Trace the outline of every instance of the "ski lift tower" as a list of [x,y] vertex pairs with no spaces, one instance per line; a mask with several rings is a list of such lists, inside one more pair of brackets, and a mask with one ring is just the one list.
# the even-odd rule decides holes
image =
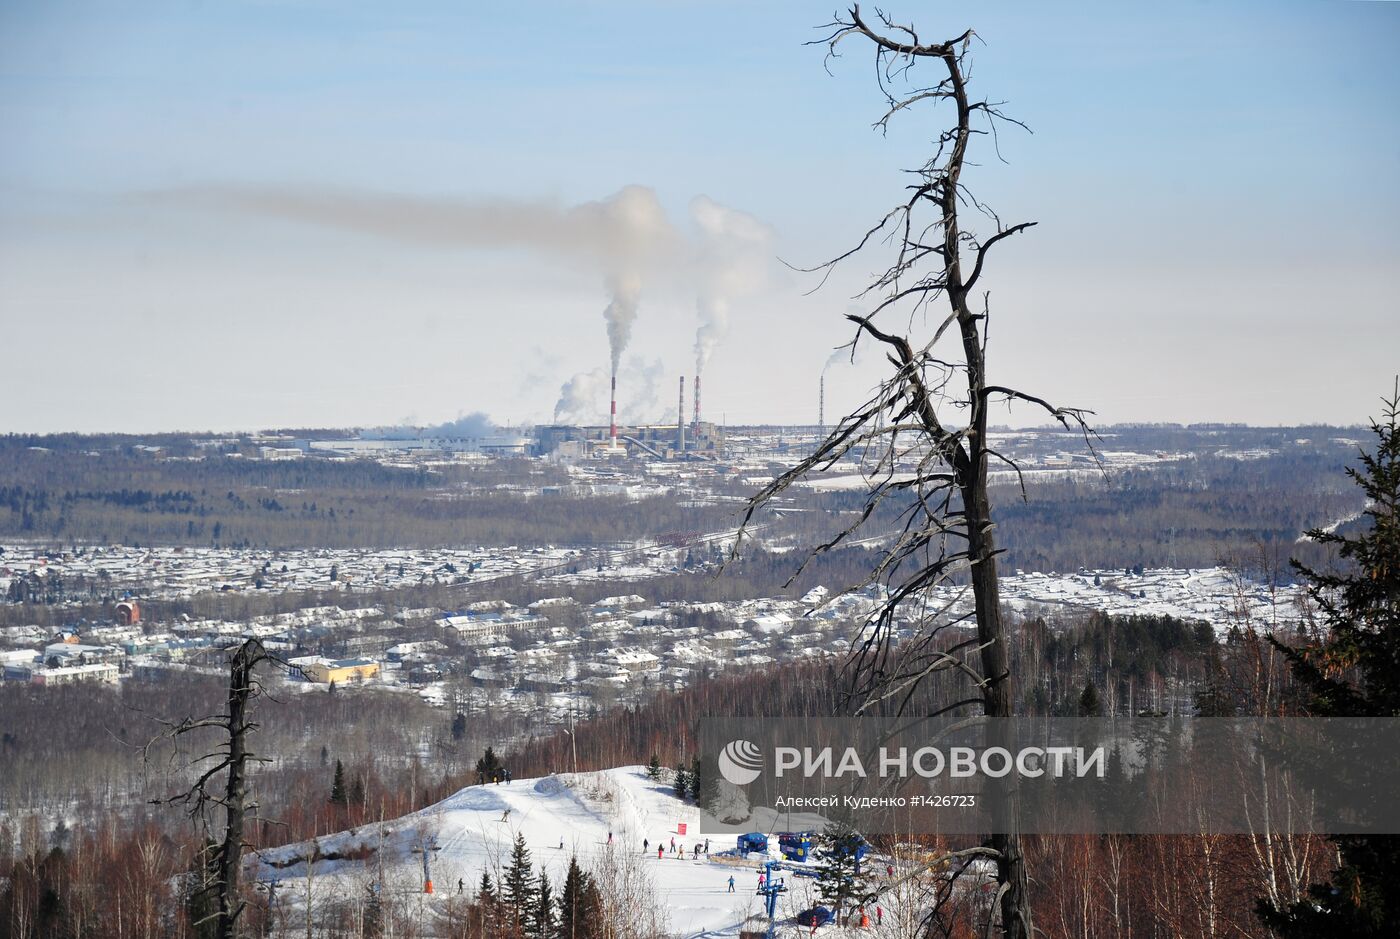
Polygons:
[[431,878],[430,861],[433,854],[441,850],[437,842],[436,834],[426,834],[411,849],[413,853],[421,854],[422,858],[424,887],[423,892],[428,895],[434,892],[433,882]]
[[769,921],[768,937],[774,936],[777,899],[779,894],[787,891],[785,884],[781,879],[775,878],[775,872],[781,869],[781,861],[770,860],[764,864],[765,873],[764,884],[757,892],[765,897],[765,911]]

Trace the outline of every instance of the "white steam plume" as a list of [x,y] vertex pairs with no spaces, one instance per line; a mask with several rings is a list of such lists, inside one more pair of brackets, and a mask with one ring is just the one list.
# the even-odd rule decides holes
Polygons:
[[645,278],[682,258],[680,238],[667,218],[654,189],[630,184],[605,199],[567,206],[552,202],[498,199],[460,200],[330,189],[253,186],[204,186],[154,193],[155,198],[252,213],[411,242],[480,248],[523,248],[557,256],[600,270],[610,300],[604,309],[612,370],[615,375],[631,337]]
[[[665,370],[659,358],[648,362],[634,354],[620,366],[621,374],[619,383],[627,398],[620,403],[619,420],[627,424],[658,420],[666,407],[661,394]],[[573,374],[563,385],[554,410],[554,422],[564,424],[595,424],[606,418],[611,375],[601,367]]]
[[658,421],[666,406],[661,397],[662,382],[665,377],[665,369],[660,359],[654,359],[649,363],[638,356],[631,356],[627,362],[624,387],[627,391],[627,400],[621,406],[620,417],[624,423],[632,424]]
[[605,401],[609,386],[609,375],[601,367],[589,371],[576,373],[561,386],[560,397],[554,408],[554,422],[562,424],[587,424],[595,421],[600,411],[599,400]]
[[697,301],[698,325],[695,344],[696,374],[702,374],[714,350],[727,334],[731,300],[759,289],[767,279],[773,232],[768,226],[749,214],[730,208],[702,195],[690,202],[691,215],[700,233],[696,263],[700,285]]

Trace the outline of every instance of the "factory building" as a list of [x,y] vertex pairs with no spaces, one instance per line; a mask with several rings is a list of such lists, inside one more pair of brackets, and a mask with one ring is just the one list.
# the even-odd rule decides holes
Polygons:
[[606,458],[613,456],[627,456],[648,459],[716,459],[723,450],[724,438],[722,427],[709,422],[701,422],[698,426],[687,422],[679,427],[675,424],[617,425],[617,446],[615,451],[611,446],[610,425],[589,426],[573,425],[543,425],[535,427],[534,454],[542,456],[554,456],[571,459]]

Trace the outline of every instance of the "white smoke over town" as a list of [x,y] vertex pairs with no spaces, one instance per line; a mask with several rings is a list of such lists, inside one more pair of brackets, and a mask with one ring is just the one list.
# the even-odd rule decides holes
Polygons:
[[[151,197],[201,207],[238,211],[409,242],[476,249],[522,249],[562,260],[600,274],[607,297],[603,310],[609,349],[609,371],[600,378],[595,370],[580,372],[563,384],[555,410],[555,421],[592,422],[604,411],[596,403],[623,361],[643,304],[644,294],[658,279],[677,278],[693,283],[697,297],[696,367],[698,375],[727,333],[731,302],[765,283],[771,251],[772,230],[752,216],[700,195],[689,204],[696,235],[688,238],[673,226],[653,188],[631,184],[603,199],[571,205],[546,200],[458,199],[321,188],[262,186],[204,186],[162,191]],[[640,383],[625,395],[624,414],[655,411],[662,377],[639,365],[629,380]]]
[[[619,366],[619,384],[625,394],[619,405],[619,418],[625,423],[663,422],[667,418],[661,392],[667,371],[659,358],[648,362],[637,356],[632,356]],[[572,375],[563,385],[553,413],[554,422],[562,424],[584,424],[597,423],[600,414],[606,413],[611,375],[609,370],[599,367]]]
[[691,200],[690,211],[700,235],[697,246],[696,267],[700,284],[697,302],[698,325],[695,344],[696,375],[702,374],[715,349],[727,335],[731,302],[736,298],[759,289],[767,279],[773,234],[770,228],[751,215],[722,205],[703,195]]
[[591,370],[577,373],[570,377],[563,385],[553,413],[555,423],[566,424],[582,424],[595,422],[600,411],[600,402],[606,402],[610,377],[607,371],[600,367]]
[[406,440],[428,438],[477,438],[495,434],[499,427],[485,412],[473,412],[468,414],[461,414],[454,420],[438,424],[419,426],[409,421],[394,426],[369,428],[362,432],[364,436],[371,439],[394,440]]
[[632,356],[626,365],[625,397],[620,406],[620,418],[626,423],[659,423],[666,420],[665,406],[661,401],[661,392],[666,373],[665,367],[659,358],[646,363],[640,356]]

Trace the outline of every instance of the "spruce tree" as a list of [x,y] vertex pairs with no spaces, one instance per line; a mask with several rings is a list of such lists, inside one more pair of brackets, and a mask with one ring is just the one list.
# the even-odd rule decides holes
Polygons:
[[351,805],[364,805],[366,794],[364,781],[360,775],[356,775],[353,779],[348,794],[348,803]]
[[481,881],[477,891],[476,904],[477,911],[483,931],[494,930],[498,922],[500,914],[500,900],[495,886],[488,872],[483,871]]
[[535,880],[529,851],[522,833],[517,833],[512,853],[510,866],[502,876],[502,888],[503,899],[517,924],[523,924],[530,909],[535,889]]
[[489,872],[483,871],[477,897],[478,902],[488,909],[494,909],[498,901],[496,891]]
[[600,934],[602,912],[600,898],[591,877],[580,869],[576,857],[571,857],[559,904],[559,923],[556,935],[561,939],[591,939]]
[[690,798],[699,803],[700,792],[702,777],[702,772],[701,763],[698,756],[692,759],[689,777],[687,781],[687,792]]
[[833,909],[838,925],[842,920],[848,906],[857,901],[863,901],[869,894],[869,873],[863,870],[858,854],[864,843],[862,836],[852,828],[838,821],[828,822],[821,835],[817,883],[818,893],[824,902]]
[[717,761],[711,756],[695,759],[692,765],[691,777],[688,783],[689,791],[697,806],[703,809],[708,809],[714,805],[719,795],[719,784],[720,776]]
[[542,869],[540,874],[535,904],[531,921],[531,936],[535,939],[555,939],[556,918],[555,913],[555,902],[552,892],[552,888],[547,876]]
[[[1320,572],[1293,560],[1292,564],[1319,610],[1327,633],[1295,649],[1271,639],[1288,660],[1293,673],[1308,694],[1310,713],[1324,717],[1400,717],[1400,388],[1399,384],[1384,408],[1385,423],[1370,422],[1378,443],[1374,453],[1360,453],[1360,468],[1347,468],[1347,475],[1363,490],[1368,501],[1360,530],[1352,536],[1325,530],[1308,531],[1309,539],[1335,548],[1341,565],[1337,571]],[[1328,884],[1313,884],[1308,898],[1280,911],[1260,899],[1260,917],[1284,939],[1324,937],[1390,937],[1400,935],[1400,835],[1334,835],[1341,863]],[[1395,759],[1393,752],[1377,758]]]
[[657,754],[653,753],[648,764],[647,774],[650,779],[655,780],[659,780],[661,773],[661,764]]
[[487,746],[482,757],[478,759],[475,767],[480,785],[490,781],[502,766],[492,747]]
[[344,770],[341,760],[336,759],[334,773],[329,802],[334,805],[343,807],[348,804],[348,798],[344,775]]
[[1092,680],[1088,680],[1081,693],[1078,703],[1078,716],[1083,717],[1098,717],[1101,713],[1101,703],[1099,694],[1096,686]]
[[680,799],[684,799],[688,793],[689,789],[689,775],[686,770],[682,765],[678,765],[674,772],[673,789],[675,796]]

